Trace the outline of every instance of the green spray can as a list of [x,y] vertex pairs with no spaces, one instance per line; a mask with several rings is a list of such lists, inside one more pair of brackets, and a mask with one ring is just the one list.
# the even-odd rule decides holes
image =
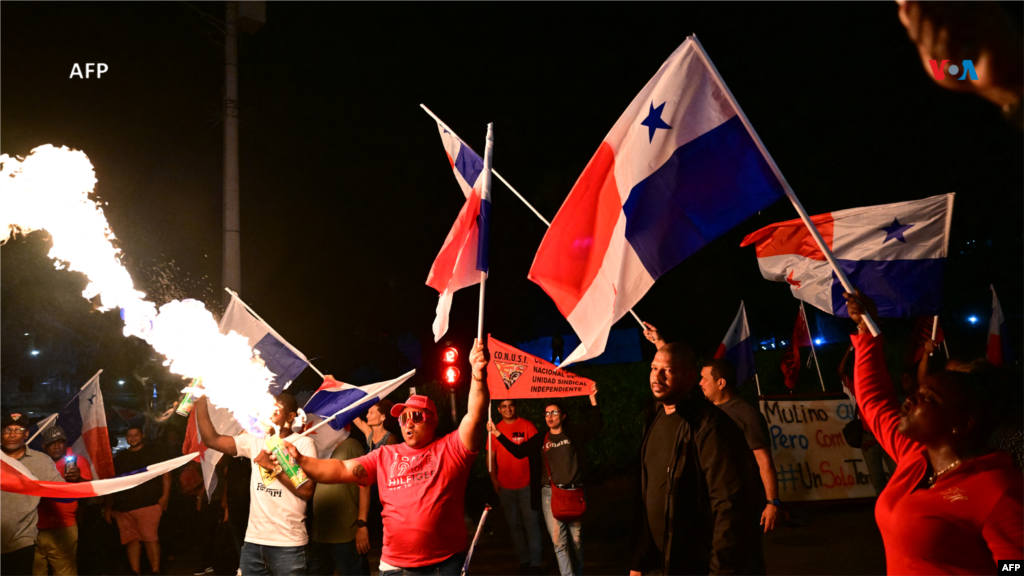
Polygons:
[[276,458],[278,463],[295,488],[297,488],[306,482],[308,478],[304,472],[298,465],[283,446],[283,442],[280,436],[275,434],[265,438],[265,444],[267,448]]
[[[192,389],[190,389],[181,400],[177,408],[176,413],[184,417],[188,417],[194,405],[195,399]],[[201,384],[202,378],[195,378],[191,384],[191,388],[195,388]]]

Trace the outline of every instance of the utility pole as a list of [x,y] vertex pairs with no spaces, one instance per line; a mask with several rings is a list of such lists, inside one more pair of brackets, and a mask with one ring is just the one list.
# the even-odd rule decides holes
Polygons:
[[[224,204],[223,221],[223,246],[222,279],[223,285],[237,293],[241,293],[240,246],[239,166],[238,153],[238,66],[237,29],[239,1],[227,1],[226,6],[225,37],[225,61],[224,118],[224,157],[223,176],[224,180],[223,197]],[[225,306],[230,300],[230,295],[225,291]]]

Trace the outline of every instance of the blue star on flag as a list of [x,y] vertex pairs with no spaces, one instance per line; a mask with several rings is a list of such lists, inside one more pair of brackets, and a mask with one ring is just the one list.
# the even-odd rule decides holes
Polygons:
[[894,218],[893,223],[890,225],[877,230],[886,232],[886,236],[882,243],[884,244],[892,239],[898,240],[899,242],[906,243],[903,233],[915,225],[912,224],[900,224],[898,218]]
[[649,139],[651,143],[657,129],[672,129],[672,126],[668,125],[661,117],[663,111],[666,103],[663,102],[660,106],[654,108],[652,100],[648,116],[640,124],[649,128]]
[[98,395],[94,394],[91,397],[87,398],[87,400],[92,406],[94,398]]

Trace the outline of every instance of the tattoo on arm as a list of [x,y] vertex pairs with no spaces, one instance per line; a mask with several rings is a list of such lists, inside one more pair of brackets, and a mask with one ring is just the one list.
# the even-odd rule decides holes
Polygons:
[[356,464],[352,472],[355,477],[360,480],[364,480],[367,479],[368,475],[363,465],[361,464]]

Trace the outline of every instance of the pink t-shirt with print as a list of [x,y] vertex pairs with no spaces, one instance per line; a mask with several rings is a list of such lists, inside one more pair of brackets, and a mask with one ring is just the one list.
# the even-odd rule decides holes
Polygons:
[[384,535],[382,561],[395,567],[412,568],[435,564],[466,550],[467,537],[464,520],[464,499],[471,466],[478,453],[467,450],[456,430],[421,449],[413,449],[406,444],[386,445],[356,460],[365,467],[370,478],[376,478],[383,510]]

